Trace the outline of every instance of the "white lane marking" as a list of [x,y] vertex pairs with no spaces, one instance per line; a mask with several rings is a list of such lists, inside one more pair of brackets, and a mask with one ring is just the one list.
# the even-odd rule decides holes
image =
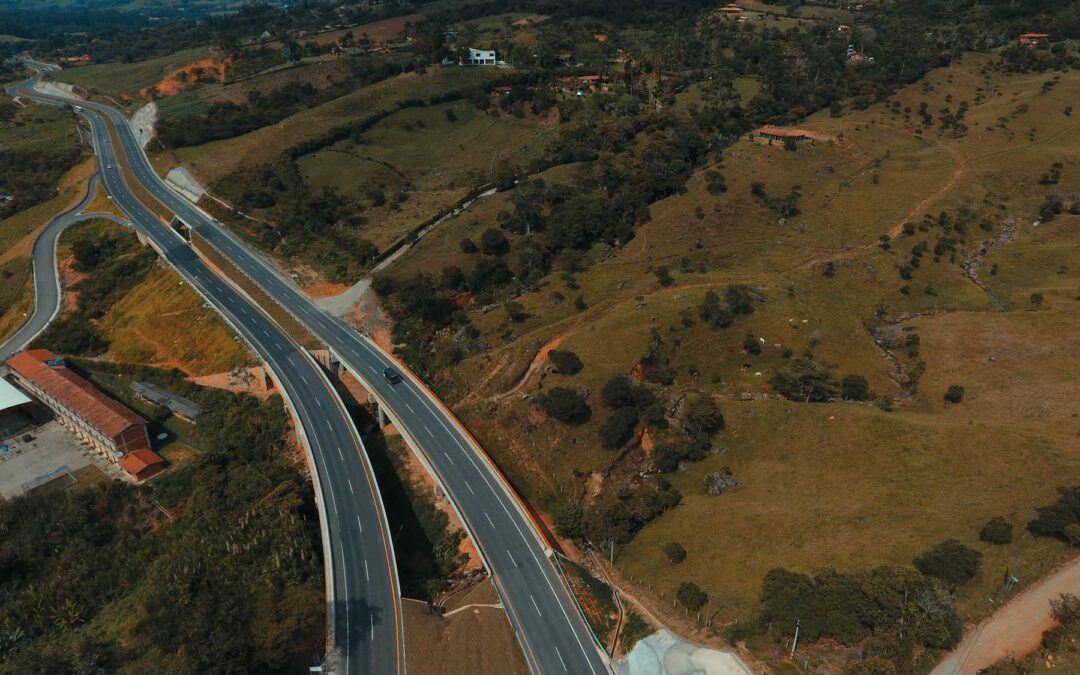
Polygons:
[[488,521],[490,525],[494,530],[495,526],[495,525],[487,512],[484,512],[484,516]]
[[506,549],[506,552],[511,561],[511,563],[517,566],[517,564],[514,560],[513,556],[510,552],[509,549]]
[[332,432],[333,432],[333,427],[330,421],[327,418],[326,423],[326,425],[328,429]]
[[347,479],[347,482],[349,486],[350,492],[351,494],[355,494],[353,486],[351,479]]
[[[346,629],[346,635],[350,635],[350,618],[347,605],[345,609]],[[342,577],[345,589],[345,597],[348,598],[348,585],[347,576],[343,572]],[[346,562],[344,548],[343,546],[341,549],[342,566],[342,570],[346,569]],[[348,664],[349,654],[349,648],[347,643],[345,647],[346,659],[346,664]]]
[[374,631],[375,617],[374,612],[372,612],[370,622],[370,640],[374,643]]
[[362,522],[359,515],[356,515],[359,530],[362,534],[363,530]]
[[364,564],[365,574],[366,580],[370,582],[370,577],[368,563],[366,559],[364,560]]
[[533,595],[530,592],[530,598],[539,616],[543,616]]
[[463,480],[464,483],[471,493],[475,495],[476,494],[472,487],[471,486],[468,481]]
[[337,449],[339,456],[342,461],[344,461],[344,457],[342,451],[340,447],[337,448]]
[[302,375],[301,374],[301,378],[305,385],[310,386],[310,384],[307,379],[306,376]]
[[449,455],[449,454],[444,451],[444,455],[449,462],[453,465],[455,464],[453,460]]
[[562,666],[564,668],[564,672],[568,672],[568,670],[564,660],[557,646],[554,647],[554,648]]
[[412,414],[416,414],[415,411],[411,405],[406,401],[405,404],[406,406]]
[[322,402],[321,399],[316,399],[317,404],[320,409],[323,409],[324,407]]
[[435,438],[434,434],[429,427],[425,424],[424,427],[430,437]]

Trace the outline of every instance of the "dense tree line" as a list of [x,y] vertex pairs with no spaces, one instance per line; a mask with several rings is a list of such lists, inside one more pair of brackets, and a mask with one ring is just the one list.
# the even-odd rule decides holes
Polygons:
[[[203,453],[138,488],[113,481],[62,491],[42,492],[0,503],[0,566],[5,582],[0,588],[0,671],[105,673],[124,672],[293,672],[308,661],[321,636],[325,619],[318,528],[311,492],[284,455],[287,415],[279,398],[262,403],[252,397],[201,388],[186,381],[180,373],[141,368],[137,377],[152,379],[201,403],[207,410],[193,436]],[[89,376],[108,378],[125,371],[124,366],[79,361],[73,365],[93,368]],[[167,519],[151,499],[170,511]]]
[[55,148],[35,148],[31,150],[11,149],[0,148],[0,192],[11,195],[13,200],[0,206],[0,217],[5,217],[26,209],[48,200],[56,195],[56,186],[61,176],[78,162],[83,156],[83,148],[73,144],[69,147]]

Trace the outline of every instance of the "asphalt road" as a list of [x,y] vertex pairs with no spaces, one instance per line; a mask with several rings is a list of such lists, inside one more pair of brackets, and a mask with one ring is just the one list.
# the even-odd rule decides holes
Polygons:
[[22,326],[14,333],[0,344],[0,361],[5,360],[23,349],[46,328],[59,311],[60,293],[56,262],[56,246],[61,233],[69,226],[80,221],[95,218],[106,218],[120,222],[112,213],[82,213],[93,197],[99,177],[95,174],[90,180],[87,194],[77,205],[53,218],[42,231],[34,243],[32,251],[34,298],[33,309]]
[[[110,117],[116,126],[135,175],[142,185],[197,233],[221,252],[324,342],[368,388],[438,477],[477,545],[494,580],[533,673],[601,674],[610,671],[570,594],[548,557],[544,540],[499,473],[464,428],[420,380],[364,336],[322,310],[273,265],[220,224],[168,187],[152,168],[127,121],[119,111],[100,104],[81,104]],[[405,379],[394,387],[385,380],[383,370],[389,366],[401,371]]]
[[[363,674],[404,672],[404,647],[399,586],[392,545],[377,485],[359,436],[327,378],[312,359],[287,337],[276,324],[228,284],[222,282],[179,236],[163,225],[127,188],[116,160],[116,151],[101,113],[109,114],[111,109],[96,104],[73,101],[90,123],[104,187],[131,219],[133,225],[150,239],[157,250],[236,330],[272,370],[298,422],[311,453],[315,471],[316,493],[324,519],[322,531],[327,561],[329,601],[335,650],[329,660],[334,672]],[[9,93],[53,104],[67,101],[32,90],[40,75],[8,88]]]

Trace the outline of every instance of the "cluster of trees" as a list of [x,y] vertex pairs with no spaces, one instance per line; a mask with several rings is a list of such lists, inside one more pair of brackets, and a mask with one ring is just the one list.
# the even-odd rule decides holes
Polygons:
[[770,571],[765,577],[760,594],[762,626],[770,624],[786,632],[800,621],[800,638],[812,641],[828,636],[845,645],[863,642],[863,655],[891,660],[900,672],[908,672],[918,647],[936,650],[946,650],[954,646],[962,635],[962,622],[954,608],[949,588],[937,578],[929,577],[910,567],[880,567],[867,572],[847,574],[826,569],[811,576],[778,568]]
[[[322,568],[316,512],[309,486],[286,459],[287,413],[278,397],[261,404],[256,398],[193,386],[179,374],[144,368],[136,376],[156,380],[205,406],[207,411],[193,434],[202,453],[138,488],[111,480],[70,490],[37,493],[0,503],[0,565],[6,581],[0,589],[0,671],[60,673],[257,671],[271,673],[295,672],[318,646],[325,620]],[[124,366],[79,361],[78,365],[95,368],[91,377],[111,377],[123,372]],[[165,519],[154,502],[169,510],[173,518]]]
[[600,427],[598,431],[602,447],[610,449],[619,448],[627,443],[633,435],[639,421],[643,419],[646,425],[663,429],[667,424],[663,409],[651,390],[622,375],[616,375],[606,382],[601,393],[603,404],[613,412]]
[[555,512],[554,517],[557,532],[563,537],[591,542],[598,545],[610,542],[626,544],[649,522],[681,502],[682,494],[662,476],[653,476],[612,491],[606,491],[587,507],[574,502],[567,502]]
[[72,246],[75,269],[88,275],[71,288],[78,293],[78,305],[75,311],[53,322],[33,343],[33,347],[44,347],[58,353],[73,355],[95,356],[109,350],[109,339],[94,323],[106,314],[110,308],[149,274],[156,262],[156,254],[141,246],[133,233],[117,228],[97,235],[91,223],[68,231],[65,237],[73,237]]
[[1035,536],[1054,537],[1066,541],[1073,545],[1080,545],[1080,484],[1058,488],[1059,499],[1053,504],[1037,509],[1037,517],[1028,523],[1027,528]]
[[73,143],[70,147],[36,147],[32,149],[7,149],[0,146],[0,192],[11,195],[13,200],[0,206],[0,217],[6,217],[50,199],[56,195],[56,186],[61,176],[79,161],[83,156],[83,149]]
[[712,290],[707,291],[698,307],[698,314],[701,320],[713,328],[727,328],[733,324],[736,316],[751,314],[754,310],[754,303],[762,301],[763,297],[748,286],[737,284],[727,286],[723,291],[723,297],[719,294]]

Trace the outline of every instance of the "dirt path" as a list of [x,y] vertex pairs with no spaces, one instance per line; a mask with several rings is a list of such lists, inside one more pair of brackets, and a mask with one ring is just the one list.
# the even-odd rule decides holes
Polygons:
[[1080,594],[1080,557],[1075,557],[1056,571],[1014,597],[1005,605],[967,634],[955,651],[951,653],[932,671],[931,675],[973,675],[1002,659],[1010,657],[1022,657],[1038,647],[1043,633],[1056,624],[1049,614],[1049,602],[1064,593]]

